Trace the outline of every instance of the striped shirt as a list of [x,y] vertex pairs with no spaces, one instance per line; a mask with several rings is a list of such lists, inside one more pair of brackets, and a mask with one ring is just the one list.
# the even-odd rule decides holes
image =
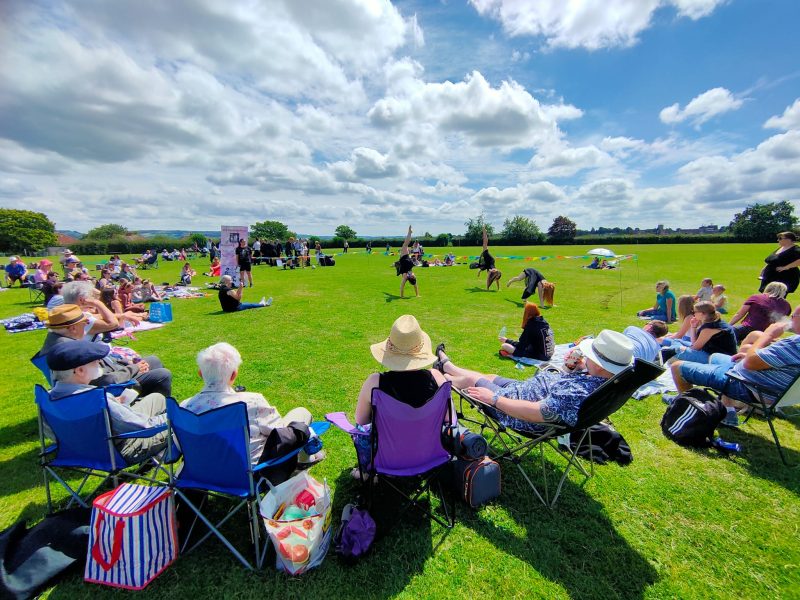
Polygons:
[[764,395],[767,399],[776,400],[788,389],[800,373],[800,335],[795,335],[775,342],[767,347],[756,352],[757,356],[771,367],[763,370],[756,370],[746,369],[743,365],[743,361],[738,361],[732,371],[747,381],[765,389]]

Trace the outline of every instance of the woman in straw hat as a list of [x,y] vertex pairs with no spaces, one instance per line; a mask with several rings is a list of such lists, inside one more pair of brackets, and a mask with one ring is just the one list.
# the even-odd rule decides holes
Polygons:
[[396,320],[387,339],[371,346],[372,355],[388,371],[370,374],[363,384],[358,397],[355,416],[357,424],[363,426],[370,423],[372,414],[371,400],[373,389],[377,388],[396,399],[413,407],[419,407],[425,404],[446,381],[445,376],[438,371],[433,371],[429,368],[436,359],[433,353],[430,338],[421,328],[416,318],[411,315],[403,315]]
[[484,404],[496,420],[506,426],[519,431],[537,432],[540,428],[537,424],[551,422],[574,426],[577,421],[578,411],[584,400],[603,383],[633,363],[633,345],[630,339],[621,333],[604,329],[596,338],[584,340],[578,345],[586,360],[586,373],[572,374],[557,374],[541,372],[523,382],[493,375],[486,375],[458,367],[451,362],[444,350],[444,343],[436,348],[438,359],[435,365],[453,383],[454,387],[463,389],[476,400]]

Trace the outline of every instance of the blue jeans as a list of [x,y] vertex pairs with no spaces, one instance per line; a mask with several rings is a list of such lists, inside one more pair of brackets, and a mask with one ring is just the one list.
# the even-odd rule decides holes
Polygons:
[[679,349],[675,359],[680,360],[704,364],[708,364],[710,355],[706,352],[702,350],[695,350],[688,347],[686,347],[682,350]]
[[661,313],[658,309],[648,309],[639,311],[638,315],[641,316],[646,317],[652,320],[660,320],[665,322],[669,322],[665,313]]
[[746,388],[738,381],[729,378],[726,373],[735,365],[729,356],[714,354],[709,365],[689,362],[682,363],[679,369],[681,377],[686,381],[694,385],[704,386],[718,391],[736,400],[749,401],[749,395]]
[[237,311],[247,310],[250,309],[262,308],[265,306],[264,305],[257,303],[239,303],[241,304],[237,307]]

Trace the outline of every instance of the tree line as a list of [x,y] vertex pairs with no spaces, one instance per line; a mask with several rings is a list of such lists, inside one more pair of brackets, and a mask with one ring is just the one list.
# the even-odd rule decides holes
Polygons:
[[[512,245],[623,243],[773,242],[776,232],[795,230],[798,224],[793,205],[787,201],[766,203],[756,203],[735,214],[725,231],[711,235],[685,234],[657,235],[653,233],[628,233],[630,228],[611,235],[581,234],[575,222],[565,216],[556,217],[545,234],[534,220],[521,215],[505,219],[499,231],[482,214],[465,222],[466,231],[459,235],[448,233],[433,234],[426,232],[415,237],[426,245],[439,247],[454,245],[472,246],[481,244],[483,228],[487,231],[493,244]],[[140,252],[150,248],[190,247],[194,244],[206,245],[206,236],[197,232],[180,239],[161,236],[142,239],[122,225],[111,223],[92,228],[72,249],[79,253],[95,254]],[[45,214],[32,211],[0,208],[0,253],[35,253],[57,244],[55,225]],[[317,236],[307,236],[311,245],[319,241],[324,248],[341,247],[346,240],[350,246],[362,247],[369,242],[377,249],[388,244],[397,246],[402,236],[392,236],[379,238],[359,238],[353,228],[345,224],[336,226],[333,239],[322,239]],[[250,238],[286,241],[289,237],[298,237],[283,222],[272,220],[254,223],[250,228]]]

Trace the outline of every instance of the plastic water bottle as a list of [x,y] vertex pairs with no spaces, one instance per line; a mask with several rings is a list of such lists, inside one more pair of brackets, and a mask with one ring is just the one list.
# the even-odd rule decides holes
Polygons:
[[499,337],[505,338],[507,333],[507,327],[505,326],[503,326],[499,332]]
[[733,442],[727,442],[718,437],[713,440],[713,446],[718,449],[724,451],[737,453],[741,452],[741,445],[737,443]]

